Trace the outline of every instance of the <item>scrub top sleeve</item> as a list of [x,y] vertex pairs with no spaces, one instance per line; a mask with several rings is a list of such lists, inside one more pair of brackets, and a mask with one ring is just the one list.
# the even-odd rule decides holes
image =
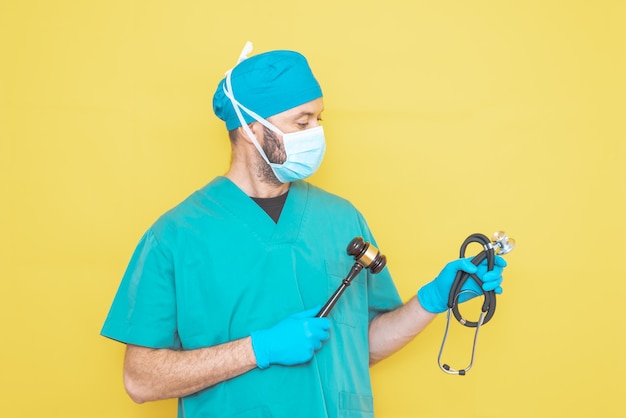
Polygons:
[[[368,318],[370,322],[379,314],[391,311],[403,305],[403,303],[390,273],[388,265],[382,271],[377,274],[372,274],[368,269],[367,273],[368,277],[367,281],[369,305],[368,308]],[[377,248],[384,254],[384,252],[378,245],[363,215],[357,211],[364,241],[369,242]]]
[[368,320],[371,322],[374,318],[380,314],[394,310],[403,305],[402,300],[393,281],[387,266],[383,271],[375,275],[368,272],[368,296],[369,300],[368,313]]
[[173,264],[169,252],[163,249],[151,228],[144,235],[137,246],[121,282],[101,332],[103,336],[126,343],[154,348],[165,348],[176,349],[180,348],[177,331],[176,318],[176,299]]

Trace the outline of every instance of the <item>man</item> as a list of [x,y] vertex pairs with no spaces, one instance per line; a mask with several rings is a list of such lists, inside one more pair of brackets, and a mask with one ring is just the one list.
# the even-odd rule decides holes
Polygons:
[[[340,284],[355,260],[346,254],[346,246],[355,236],[377,245],[364,218],[349,202],[302,181],[319,167],[326,147],[320,120],[323,109],[322,92],[303,55],[292,51],[273,51],[242,59],[218,85],[213,101],[215,114],[226,123],[232,146],[231,168],[164,215],[143,236],[129,264],[101,334],[127,344],[124,371],[124,383],[131,398],[137,402],[179,397],[179,417],[372,417],[374,412],[368,367],[395,352],[417,335],[438,313],[447,310],[447,295],[458,269],[477,274],[484,281],[483,289],[500,291],[504,261],[498,257],[492,272],[463,258],[449,263],[436,279],[421,288],[416,296],[403,305],[387,268],[375,276],[364,270],[352,283],[326,318],[315,317],[321,306]],[[482,291],[473,283],[475,295]]]

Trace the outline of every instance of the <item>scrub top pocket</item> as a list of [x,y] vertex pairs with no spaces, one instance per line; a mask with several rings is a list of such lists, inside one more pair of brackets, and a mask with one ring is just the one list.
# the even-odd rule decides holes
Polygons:
[[[368,306],[367,287],[366,283],[367,277],[367,272],[364,268],[351,282],[334,306],[329,315],[330,318],[337,323],[355,327],[367,323],[368,317]],[[354,264],[343,261],[329,262],[327,260],[325,264],[328,283],[328,296],[328,300],[340,286]]]
[[371,396],[361,395],[345,392],[340,392],[338,401],[338,418],[374,418],[374,412],[373,399]]

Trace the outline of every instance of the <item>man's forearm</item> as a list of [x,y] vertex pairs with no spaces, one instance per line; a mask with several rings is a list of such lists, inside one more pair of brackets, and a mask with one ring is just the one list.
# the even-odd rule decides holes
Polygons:
[[165,349],[154,349],[132,345],[127,346],[124,368],[124,383],[129,396],[137,403],[162,399],[182,397],[245,373],[256,368],[256,359],[252,348],[251,339],[247,337],[239,340],[212,347],[186,351],[177,351]]
[[420,304],[417,297],[414,297],[402,306],[393,311],[377,316],[371,323],[369,329],[370,359],[370,366],[394,353],[412,340],[418,334],[434,319],[436,315],[426,311]]

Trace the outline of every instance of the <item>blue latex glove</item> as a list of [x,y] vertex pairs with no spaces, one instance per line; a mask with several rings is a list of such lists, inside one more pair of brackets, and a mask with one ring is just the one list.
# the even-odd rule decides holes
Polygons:
[[263,369],[272,364],[293,365],[305,363],[311,360],[315,351],[320,349],[322,345],[329,337],[330,320],[326,318],[315,318],[321,307],[317,307],[291,316],[281,321],[272,327],[267,329],[251,332],[252,344],[258,367]]
[[477,275],[483,282],[482,290],[475,281],[469,278],[462,287],[462,291],[466,290],[469,292],[462,292],[458,299],[458,303],[462,303],[484,293],[482,291],[495,291],[496,294],[501,294],[502,273],[507,264],[505,260],[501,257],[496,255],[494,258],[494,269],[491,271],[487,271],[487,262],[486,258],[478,267],[470,262],[473,257],[458,259],[447,264],[440,273],[434,280],[420,288],[417,294],[420,303],[424,309],[432,313],[438,313],[445,312],[448,308],[448,300],[450,291],[458,270]]

